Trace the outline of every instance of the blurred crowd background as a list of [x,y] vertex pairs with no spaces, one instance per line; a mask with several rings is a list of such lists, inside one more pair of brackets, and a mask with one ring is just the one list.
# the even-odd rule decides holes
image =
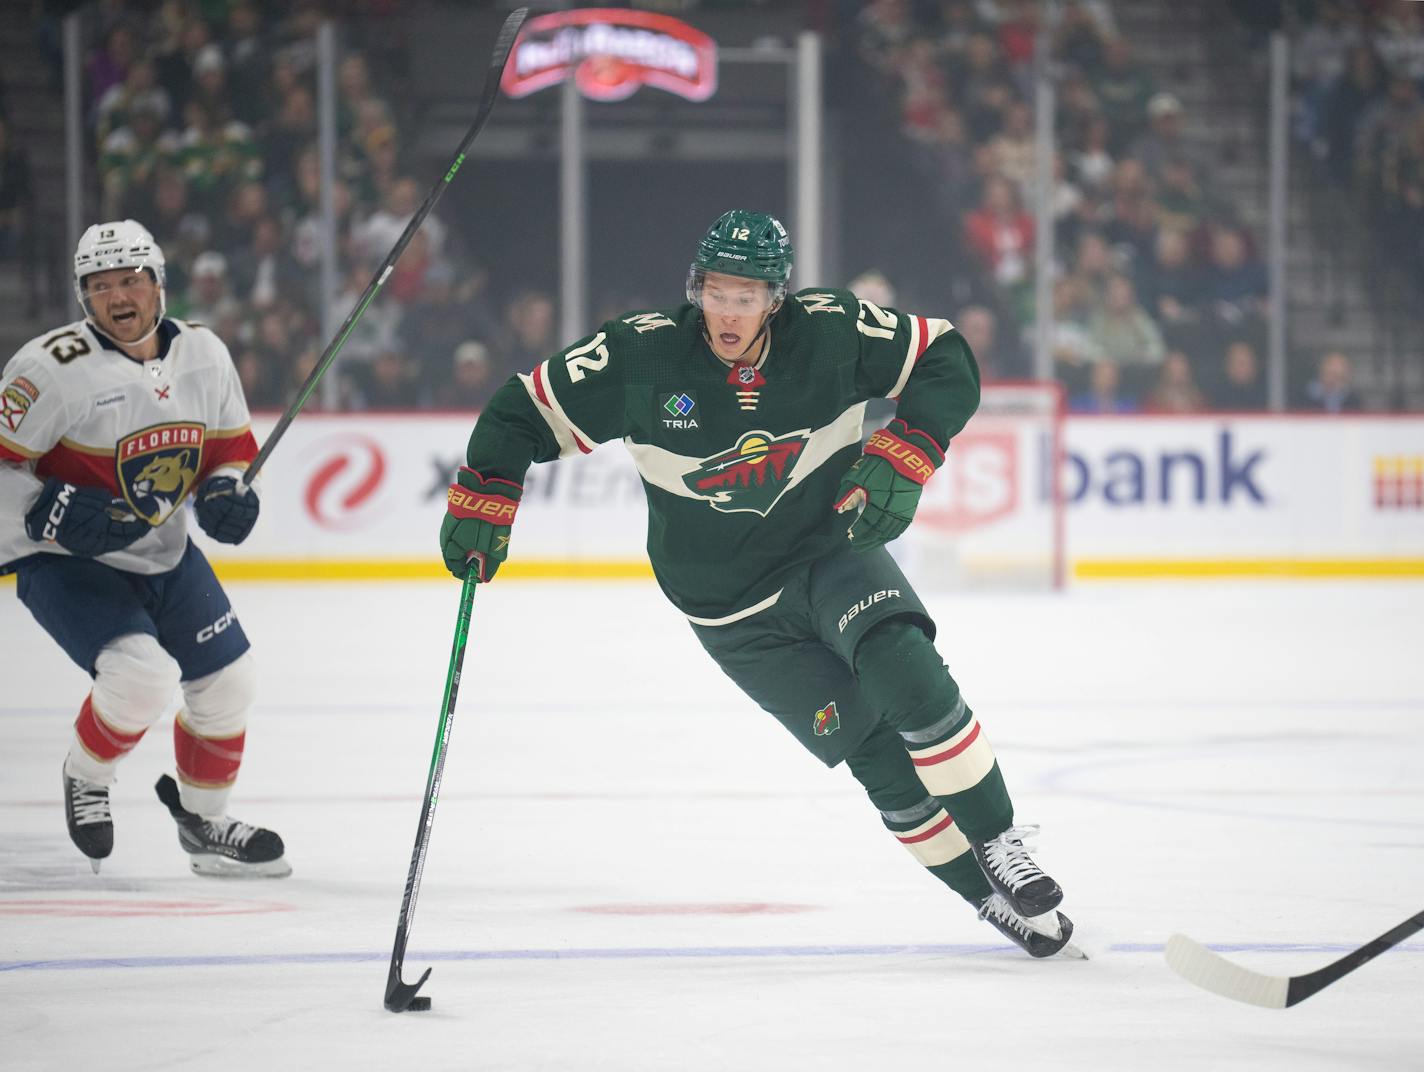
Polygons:
[[[1062,0],[1053,11],[1056,126],[1052,358],[1072,410],[1086,412],[1265,410],[1266,303],[1270,284],[1263,254],[1265,35],[1284,28],[1292,41],[1292,326],[1288,405],[1331,412],[1424,408],[1424,345],[1417,327],[1424,273],[1424,5],[1406,0],[1172,4],[1155,0]],[[321,352],[315,32],[323,17],[340,19],[337,191],[342,316],[346,315],[445,164],[418,149],[423,116],[416,55],[396,0],[325,4],[308,0],[108,0],[85,5],[84,112],[96,218],[136,217],[151,229],[167,254],[169,313],[211,325],[230,346],[253,408],[284,408]],[[845,169],[838,214],[841,279],[793,279],[793,285],[846,285],[879,303],[951,319],[969,339],[990,378],[1030,377],[1034,313],[1034,42],[1047,9],[1042,0],[881,0],[778,4],[690,1],[636,4],[688,18],[741,9],[751,39],[774,7],[825,36],[828,122],[837,125],[835,165]],[[559,349],[556,262],[543,275],[502,271],[503,250],[471,239],[441,202],[359,323],[334,371],[340,409],[478,408],[511,372],[525,370]],[[9,272],[0,300],[31,318],[68,319],[26,273],[55,252],[36,206],[55,173],[23,132],[61,89],[60,19],[74,5],[6,2],[6,63],[0,64],[0,270]],[[597,265],[596,320],[624,308],[678,304],[683,278],[618,290],[618,264]],[[726,207],[740,204],[729,164]],[[711,220],[684,221],[694,235]]]

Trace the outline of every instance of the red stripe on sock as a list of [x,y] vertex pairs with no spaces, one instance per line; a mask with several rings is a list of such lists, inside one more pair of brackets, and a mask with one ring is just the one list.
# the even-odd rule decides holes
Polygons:
[[177,770],[183,781],[191,785],[213,788],[226,787],[234,782],[241,763],[245,740],[245,731],[233,737],[217,739],[199,737],[188,729],[179,717],[174,723],[174,745]]
[[967,738],[954,747],[936,755],[925,757],[912,757],[913,764],[917,766],[925,766],[934,765],[954,758],[959,755],[972,745],[979,735],[981,726],[976,722],[974,728]]
[[945,819],[927,831],[912,837],[896,835],[898,840],[907,845],[914,844],[927,840],[954,824],[952,817],[946,815]]
[[131,734],[121,732],[105,722],[93,706],[91,694],[84,702],[75,724],[75,731],[84,749],[99,760],[108,762],[118,759],[133,749],[143,736],[147,728]]

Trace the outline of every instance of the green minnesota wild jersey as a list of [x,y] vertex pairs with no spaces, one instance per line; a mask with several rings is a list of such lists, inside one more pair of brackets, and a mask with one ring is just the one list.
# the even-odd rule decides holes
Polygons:
[[726,624],[774,604],[786,574],[847,544],[848,516],[832,512],[838,483],[861,451],[863,416],[867,399],[898,398],[897,417],[945,448],[979,404],[979,371],[969,347],[949,322],[883,309],[844,290],[805,290],[788,299],[769,324],[770,345],[756,363],[729,366],[713,353],[703,336],[701,311],[694,306],[626,314],[502,386],[480,417],[469,442],[466,461],[478,473],[522,483],[529,464],[584,453],[607,441],[621,438],[641,474],[649,509],[647,548],[656,578],[672,603],[698,624]]

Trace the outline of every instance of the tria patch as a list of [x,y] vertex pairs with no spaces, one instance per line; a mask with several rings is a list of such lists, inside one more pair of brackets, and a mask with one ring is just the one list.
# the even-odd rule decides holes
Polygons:
[[827,736],[840,728],[840,718],[834,700],[824,707],[816,712],[813,718],[813,732],[815,736]]
[[12,433],[17,432],[32,403],[32,398],[19,387],[17,383],[12,383],[0,391],[0,423]]
[[808,429],[776,436],[764,431],[752,431],[744,434],[733,448],[699,462],[697,470],[683,477],[686,486],[720,512],[751,512],[766,516],[783,493],[791,486],[790,478],[810,436]]
[[195,421],[152,426],[119,440],[115,454],[118,485],[125,499],[136,512],[155,526],[163,523],[179,505],[192,486],[201,468],[206,426]]
[[660,407],[667,416],[663,420],[664,427],[679,429],[694,429],[700,426],[692,414],[697,402],[695,395],[687,392],[660,395]]

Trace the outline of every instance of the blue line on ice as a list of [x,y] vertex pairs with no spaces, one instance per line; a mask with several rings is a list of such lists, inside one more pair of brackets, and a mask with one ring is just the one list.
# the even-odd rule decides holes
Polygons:
[[[902,945],[847,945],[736,947],[673,947],[410,951],[406,959],[413,961],[551,960],[611,960],[677,958],[740,958],[926,955],[963,956],[1012,951],[1008,944],[906,944]],[[121,957],[0,961],[0,972],[21,971],[93,970],[180,967],[347,964],[388,961],[388,952],[350,952]],[[1358,947],[1348,944],[1211,944],[1219,952],[1299,953],[1347,953]],[[1162,953],[1161,943],[1120,943],[1107,947],[1111,953]],[[1393,952],[1424,952],[1424,944],[1398,946]]]

